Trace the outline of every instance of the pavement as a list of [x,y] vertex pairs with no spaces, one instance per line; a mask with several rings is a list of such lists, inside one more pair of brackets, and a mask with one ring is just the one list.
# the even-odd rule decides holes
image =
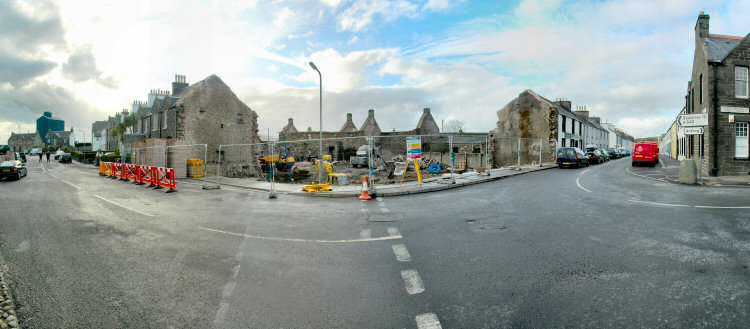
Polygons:
[[[750,175],[734,176],[717,176],[713,177],[700,175],[698,179],[698,184],[710,186],[750,186]],[[679,173],[680,161],[665,154],[660,154],[660,163],[666,178],[675,183],[679,183]]]
[[[370,193],[372,197],[377,197],[405,195],[439,191],[488,182],[547,169],[557,168],[556,163],[546,163],[541,166],[527,166],[493,169],[483,173],[473,171],[460,174],[453,174],[453,180],[450,174],[445,174],[441,177],[428,179],[421,184],[414,182],[409,182],[402,184],[377,185]],[[349,185],[341,186],[331,185],[332,191],[322,192],[302,192],[302,184],[275,183],[273,187],[277,193],[284,194],[334,198],[353,197],[361,195],[361,184],[353,183]],[[262,181],[252,178],[233,178],[221,177],[218,181],[215,176],[205,178],[191,178],[179,180],[178,182],[203,183],[208,186],[220,185],[269,192],[272,187],[270,182]]]

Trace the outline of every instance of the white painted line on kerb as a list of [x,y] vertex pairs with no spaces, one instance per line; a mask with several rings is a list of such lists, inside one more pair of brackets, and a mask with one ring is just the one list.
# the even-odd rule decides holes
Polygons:
[[390,237],[391,236],[398,236],[400,237],[401,235],[398,229],[394,227],[389,227],[388,226],[387,231]]
[[298,242],[327,243],[348,243],[369,242],[393,240],[402,238],[402,235],[394,235],[385,237],[353,239],[335,240],[313,239],[286,238],[276,237],[272,237],[258,236],[225,231],[207,228],[198,226],[198,228],[204,230],[212,232],[249,238],[273,241]]
[[143,215],[153,217],[154,215],[142,212],[138,210],[134,209],[128,207],[117,203],[110,200],[104,198],[98,195],[93,195],[96,197],[102,200],[118,206],[134,212],[139,213]]
[[399,262],[407,262],[411,260],[410,254],[404,244],[398,244],[396,245],[392,245],[392,248],[394,253],[396,257]]
[[629,202],[640,203],[655,205],[663,206],[676,207],[692,207],[689,205],[673,204],[661,203],[644,201],[634,200],[628,200]]
[[79,189],[81,188],[71,183],[64,180],[60,180],[63,182],[77,189]]
[[425,313],[423,314],[417,315],[415,319],[417,324],[418,329],[442,329],[441,325],[437,316],[433,313]]
[[580,177],[578,178],[576,178],[576,183],[579,188],[587,192],[591,193],[591,191],[583,187],[580,183]]
[[365,239],[371,238],[371,229],[362,229],[360,233],[360,238]]
[[405,270],[400,272],[405,283],[405,288],[407,292],[411,295],[420,293],[424,292],[424,288],[423,283],[421,278],[416,270]]

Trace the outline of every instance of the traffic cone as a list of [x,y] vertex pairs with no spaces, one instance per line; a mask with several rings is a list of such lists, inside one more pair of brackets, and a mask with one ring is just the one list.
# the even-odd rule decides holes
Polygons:
[[367,181],[367,176],[362,176],[362,193],[359,197],[360,200],[369,200],[373,198],[369,195],[369,191]]

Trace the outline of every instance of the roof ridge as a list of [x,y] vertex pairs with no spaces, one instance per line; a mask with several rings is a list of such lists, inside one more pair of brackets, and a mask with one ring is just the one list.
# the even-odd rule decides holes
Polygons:
[[734,36],[718,34],[709,34],[709,37],[722,38],[736,40],[740,40],[744,39],[744,37]]

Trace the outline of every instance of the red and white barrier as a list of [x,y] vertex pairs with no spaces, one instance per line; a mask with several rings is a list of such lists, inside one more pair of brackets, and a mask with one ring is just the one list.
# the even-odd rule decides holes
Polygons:
[[167,193],[176,191],[176,185],[175,172],[174,168],[168,168],[152,166],[139,165],[115,163],[105,162],[100,165],[100,173],[111,178],[118,178],[125,181],[130,180],[140,185],[148,184],[155,189],[168,188]]

